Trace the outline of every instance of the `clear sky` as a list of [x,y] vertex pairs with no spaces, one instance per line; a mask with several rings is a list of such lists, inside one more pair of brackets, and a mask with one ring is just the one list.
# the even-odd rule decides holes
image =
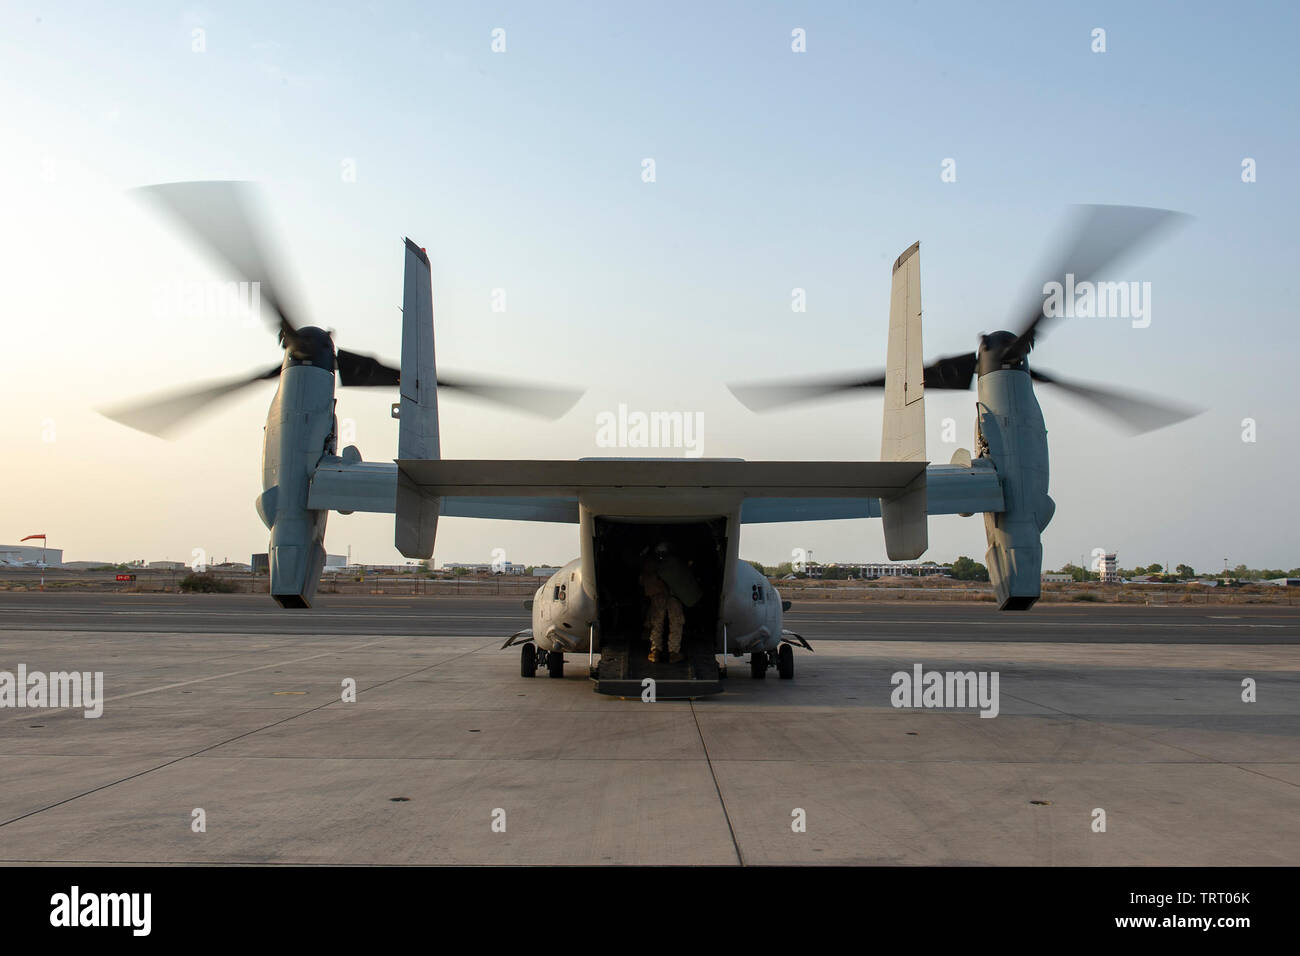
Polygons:
[[[1123,564],[1297,566],[1297,295],[1300,136],[1293,4],[656,3],[103,5],[8,2],[0,11],[0,252],[5,458],[0,543],[43,530],[68,559],[189,559],[194,548],[244,561],[267,542],[252,502],[260,490],[260,441],[272,382],[221,405],[172,443],[133,432],[95,415],[95,406],[274,364],[280,352],[265,328],[176,309],[174,291],[223,276],[125,190],[157,181],[234,178],[259,182],[310,318],[350,349],[399,357],[402,235],[427,247],[432,261],[439,366],[588,386],[584,400],[553,424],[447,397],[441,402],[445,457],[575,457],[597,454],[595,416],[618,407],[703,413],[705,455],[762,459],[877,458],[882,399],[867,394],[757,417],[730,397],[725,382],[882,366],[892,258],[919,238],[927,355],[971,349],[979,333],[1007,326],[1069,203],[1108,202],[1172,207],[1196,217],[1183,231],[1116,268],[1107,278],[1152,282],[1152,324],[1140,330],[1124,319],[1075,319],[1057,326],[1032,357],[1040,367],[1203,405],[1208,412],[1176,427],[1131,439],[1068,397],[1038,389],[1050,433],[1056,518],[1043,537],[1050,568],[1105,546]],[[562,562],[578,553],[575,527],[442,519],[435,560]],[[818,560],[880,560],[885,553],[878,521],[748,527],[741,553],[771,563],[810,547]],[[397,446],[386,395],[340,389],[339,408],[367,459],[390,460]],[[390,517],[331,516],[326,547],[368,562],[397,561]],[[971,444],[975,393],[929,393],[930,459]],[[933,518],[930,558],[984,554],[980,519]],[[941,422],[957,419],[957,443],[942,442]],[[791,312],[793,288],[806,289],[807,312]],[[806,53],[792,52],[792,30],[806,30]],[[1243,159],[1256,160],[1257,182],[1242,182]],[[1256,420],[1256,442],[1242,441],[1242,419]],[[506,290],[506,312],[492,311],[493,289]],[[1106,52],[1092,52],[1094,28],[1105,29]],[[955,160],[956,182],[941,181],[944,160]],[[655,160],[655,182],[642,181],[644,159]]]

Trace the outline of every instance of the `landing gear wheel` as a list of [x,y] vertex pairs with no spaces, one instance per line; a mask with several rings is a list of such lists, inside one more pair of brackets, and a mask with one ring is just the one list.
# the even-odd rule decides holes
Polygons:
[[531,678],[535,676],[537,668],[537,662],[536,649],[534,645],[530,643],[521,644],[521,676],[527,678]]
[[793,652],[790,645],[784,643],[780,645],[777,660],[777,667],[780,678],[785,679],[792,679],[794,675],[794,665]]
[[751,677],[754,679],[765,679],[769,664],[767,651],[759,651],[750,654],[750,659]]
[[553,650],[547,653],[546,663],[550,678],[563,678],[564,660],[562,652]]

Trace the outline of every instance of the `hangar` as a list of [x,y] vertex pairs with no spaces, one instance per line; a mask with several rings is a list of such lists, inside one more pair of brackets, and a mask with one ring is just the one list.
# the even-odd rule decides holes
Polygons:
[[18,545],[0,545],[0,565],[18,566],[39,564],[43,560],[48,567],[57,568],[62,566],[62,549],[45,548],[20,544]]

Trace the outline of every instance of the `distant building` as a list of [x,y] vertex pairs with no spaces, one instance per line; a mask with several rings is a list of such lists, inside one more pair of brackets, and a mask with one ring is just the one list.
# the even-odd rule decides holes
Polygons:
[[548,578],[562,569],[558,567],[542,566],[535,566],[533,569],[533,576]]
[[1288,587],[1300,587],[1300,578],[1282,577],[1284,578],[1269,579],[1263,580],[1259,583],[1270,585]]
[[857,578],[876,579],[884,577],[918,577],[951,575],[951,565],[926,564],[873,563],[840,563],[826,566],[848,570]]
[[1044,583],[1070,583],[1074,581],[1073,576],[1068,573],[1048,572],[1041,575],[1041,581]]
[[20,545],[0,545],[0,566],[35,566],[43,561],[47,567],[55,568],[63,566],[62,558],[63,550],[50,548],[44,549],[39,546]]
[[160,561],[151,561],[146,564],[146,568],[152,570],[179,570],[186,569],[187,565],[179,561],[162,560]]
[[527,566],[507,561],[501,562],[475,563],[445,562],[442,566],[443,570],[453,571],[457,569],[464,569],[470,573],[479,574],[491,574],[524,575]]
[[1100,581],[1104,583],[1119,583],[1117,560],[1117,553],[1112,552],[1101,555],[1098,560],[1098,568]]

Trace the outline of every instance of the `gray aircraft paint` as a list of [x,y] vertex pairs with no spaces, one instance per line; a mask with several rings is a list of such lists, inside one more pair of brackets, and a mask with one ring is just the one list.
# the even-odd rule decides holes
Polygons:
[[978,378],[978,443],[982,455],[993,462],[1002,481],[1004,505],[1001,511],[984,513],[987,544],[986,563],[1001,608],[1007,610],[1026,609],[1040,596],[1042,555],[1041,534],[1054,514],[1055,504],[1048,493],[1049,465],[1046,428],[1028,371],[1022,368],[988,371]]
[[[535,592],[532,608],[532,638],[542,650],[576,653],[601,652],[596,592],[583,571],[583,558],[575,558],[555,573]],[[735,560],[733,547],[726,555],[732,584],[726,589],[714,652],[722,653],[724,640],[729,653],[739,654],[774,650],[780,645],[783,628],[782,602],[776,588],[748,562]]]
[[[439,459],[440,455],[431,276],[431,267],[425,251],[408,238],[405,242],[402,351],[400,385],[398,458]],[[394,537],[395,546],[406,558],[432,558],[441,503],[440,497],[425,495],[399,473],[396,487]]]
[[263,451],[263,492],[258,501],[258,512],[271,532],[268,548],[271,594],[283,607],[305,607],[311,604],[325,559],[324,538],[328,511],[310,509],[308,498],[310,480],[322,457],[335,451],[334,369],[286,362],[266,422]]
[[[440,506],[462,516],[579,522],[580,555],[540,589],[534,604],[534,635],[542,649],[585,650],[596,613],[597,582],[591,535],[595,515],[659,517],[726,516],[727,539],[717,645],[732,651],[775,648],[781,640],[780,596],[750,565],[739,560],[739,529],[749,500],[756,521],[807,520],[881,514],[881,497],[896,498],[902,489],[872,490],[872,478],[895,463],[756,463],[691,460],[692,475],[709,475],[708,480],[656,479],[656,488],[629,487],[628,476],[590,482],[587,477],[627,467],[599,460],[576,462],[441,462],[459,481],[417,480],[421,462],[439,462],[430,272],[426,254],[407,240],[398,464],[362,461],[355,448],[335,456],[334,374],[326,368],[287,362],[267,422],[260,512],[271,531],[270,555],[273,596],[284,606],[309,606],[324,559],[323,539],[328,510],[395,513],[395,541],[407,556],[431,555]],[[984,512],[988,545],[986,560],[1002,609],[1028,608],[1040,594],[1041,535],[1055,508],[1049,495],[1046,432],[1030,378],[1023,368],[983,370],[979,376],[977,458],[926,467],[913,480],[927,500],[925,514]],[[898,387],[921,389],[900,365]],[[863,475],[846,482],[845,469],[861,469]],[[636,470],[655,471],[649,459]],[[558,600],[554,584],[565,585]]]

